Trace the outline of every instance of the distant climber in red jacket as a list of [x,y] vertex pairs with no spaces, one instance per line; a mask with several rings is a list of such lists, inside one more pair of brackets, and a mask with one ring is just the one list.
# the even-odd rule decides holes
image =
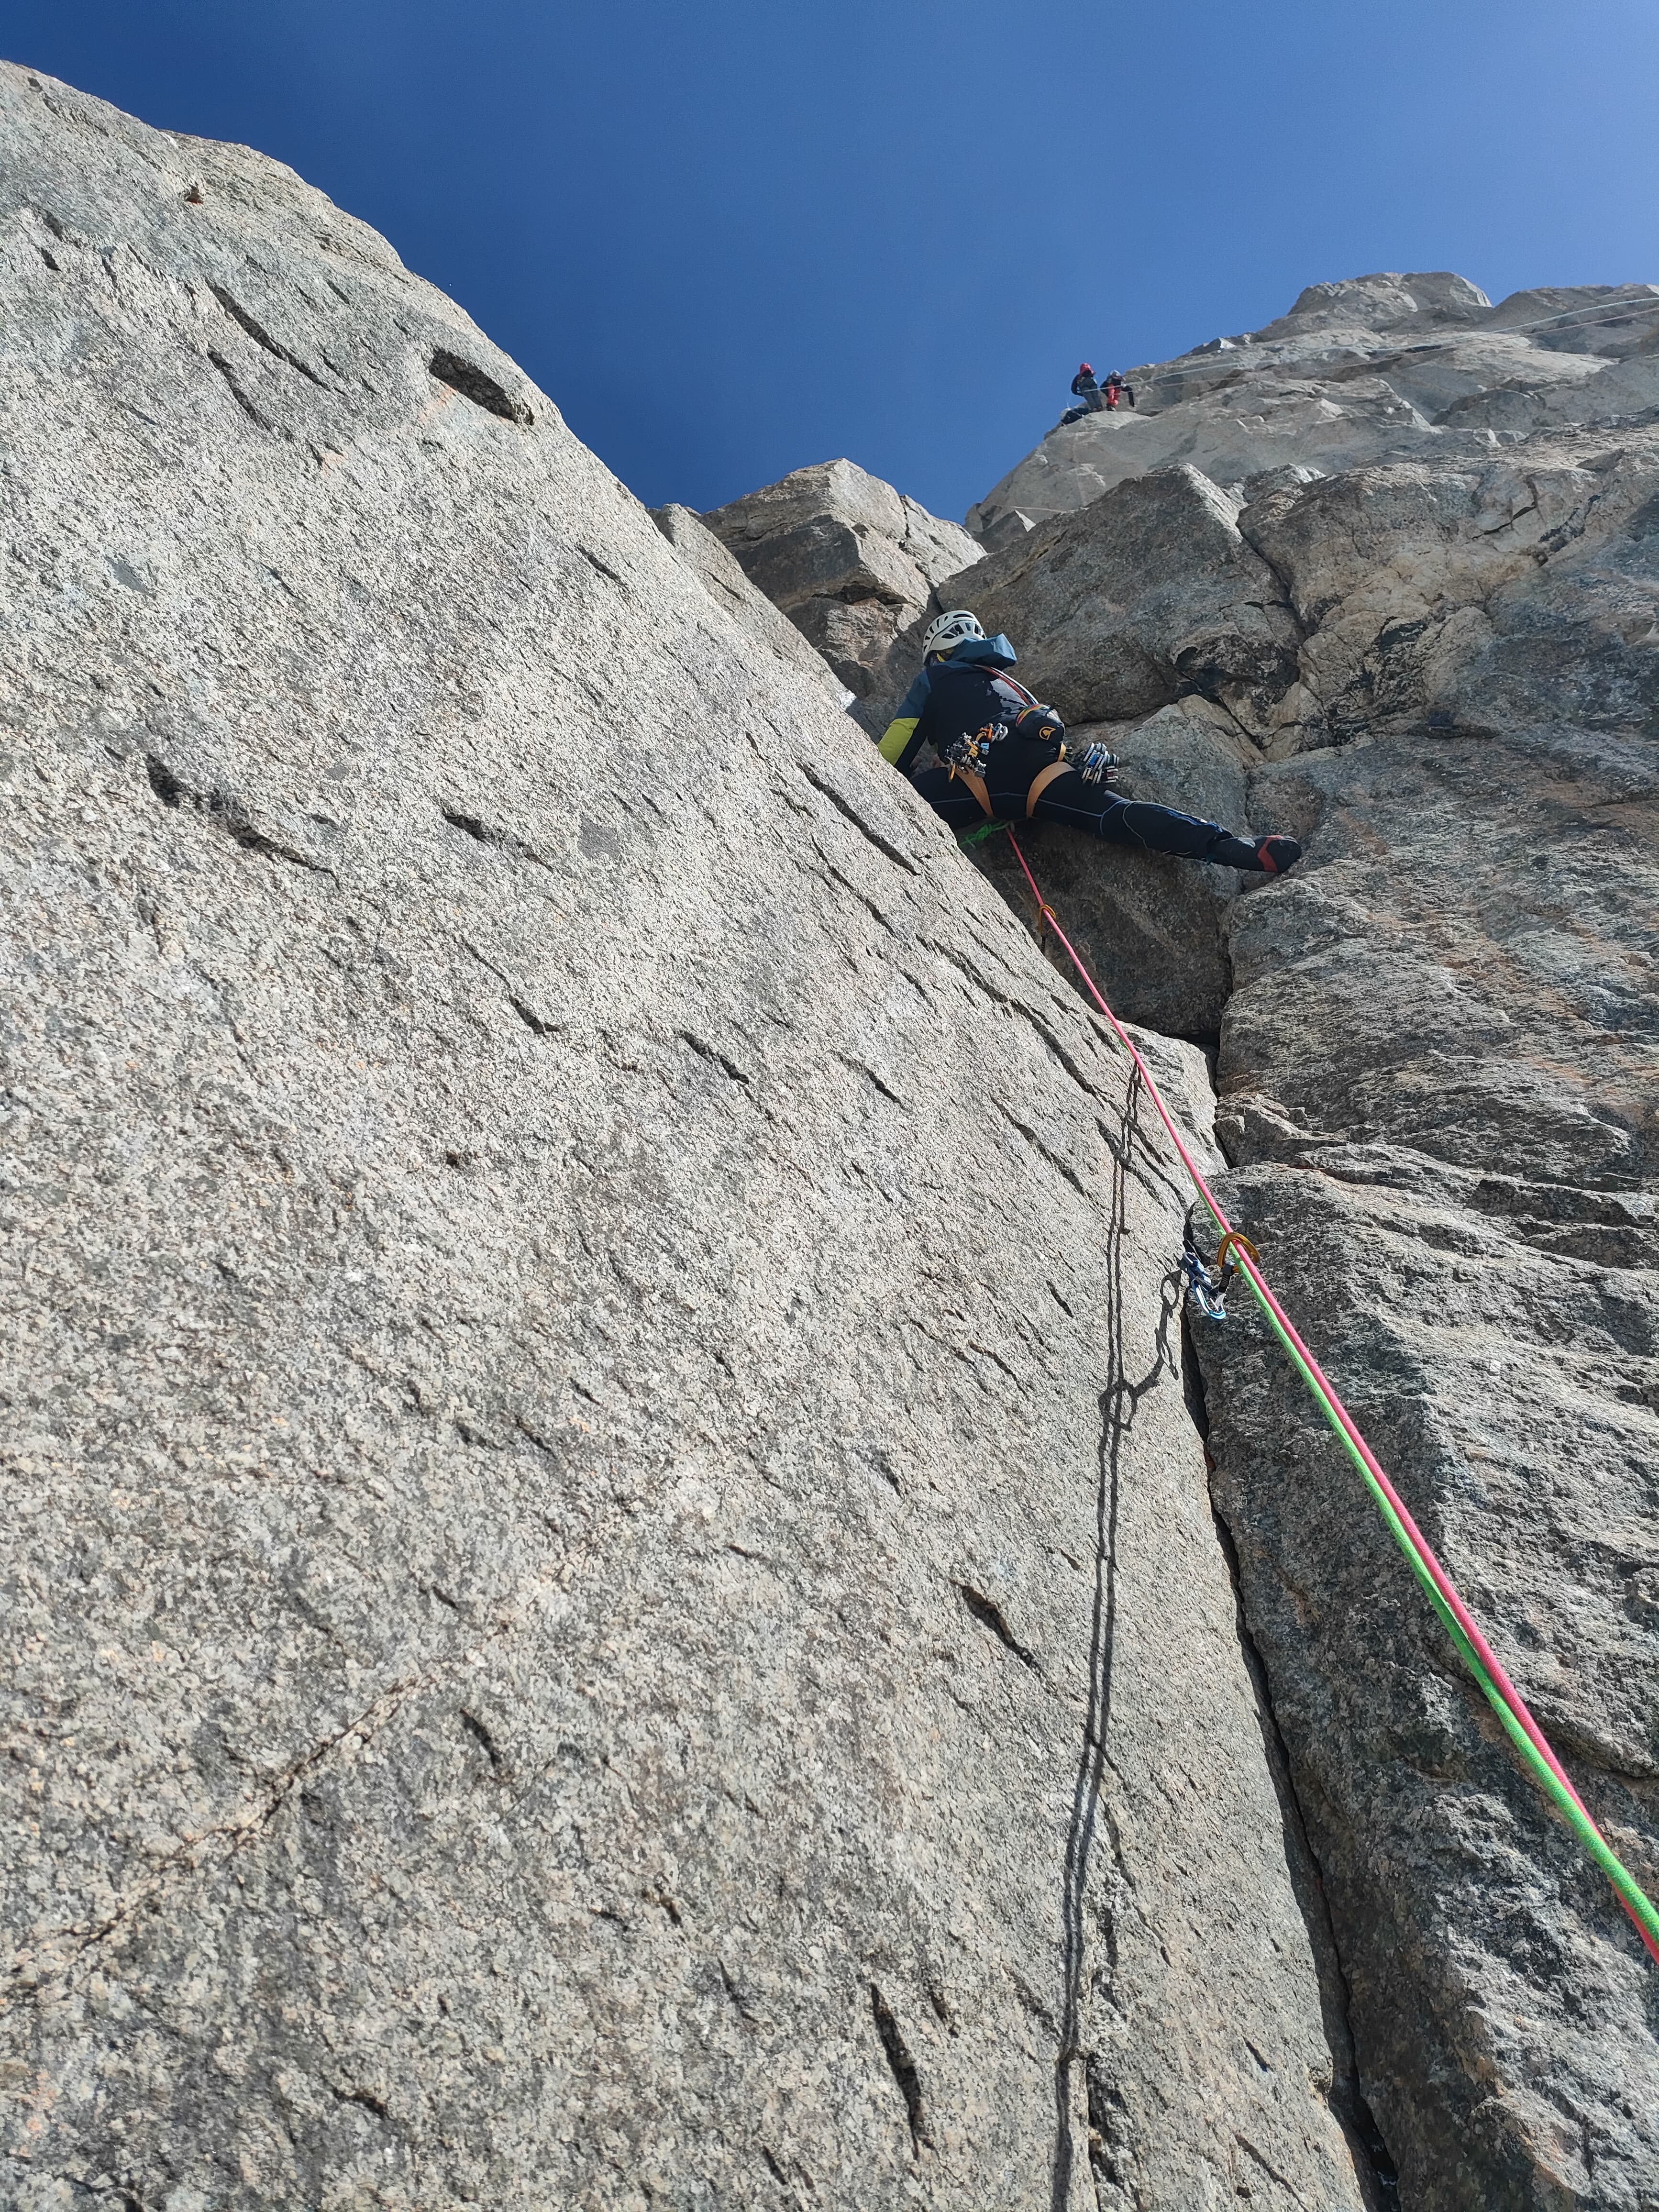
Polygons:
[[1097,380],[1090,363],[1084,362],[1072,382],[1071,392],[1080,404],[1062,415],[1062,423],[1071,423],[1089,414],[1116,410],[1124,399],[1132,410],[1135,405],[1134,391],[1120,372],[1111,372],[1103,386]]
[[[1289,836],[1267,836],[1253,842],[1215,824],[1155,804],[1128,799],[1109,787],[1116,758],[1097,744],[1068,758],[1061,719],[1006,673],[1018,658],[1006,636],[987,639],[976,617],[963,609],[941,614],[924,634],[924,665],[881,739],[879,749],[951,827],[962,830],[989,819],[1035,817],[1066,823],[1115,843],[1273,874],[1283,874],[1301,857],[1301,845]],[[918,757],[930,743],[941,764],[919,768]]]

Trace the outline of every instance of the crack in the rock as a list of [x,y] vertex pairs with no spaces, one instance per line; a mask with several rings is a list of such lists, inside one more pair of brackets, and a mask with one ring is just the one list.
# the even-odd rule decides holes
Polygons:
[[719,1066],[731,1080],[747,1089],[752,1087],[752,1079],[724,1054],[690,1030],[682,1030],[676,1032],[680,1040],[701,1057],[713,1065]]
[[153,751],[144,755],[147,777],[155,797],[169,810],[190,809],[209,821],[243,848],[333,880],[334,870],[255,828],[241,800],[219,791],[202,793],[191,788]]
[[716,1956],[715,1965],[720,1983],[726,1997],[746,2026],[755,2027],[762,2024],[750,2002],[721,1959]]
[[484,1752],[493,1773],[498,1777],[502,1773],[505,1764],[503,1754],[492,1732],[483,1720],[467,1707],[464,1706],[459,1710],[462,1726]]
[[923,873],[920,865],[867,823],[848,799],[807,760],[797,760],[794,764],[805,779],[824,796],[862,836],[886,858],[914,876]]
[[867,909],[872,917],[889,935],[896,937],[898,933],[893,924],[875,902],[848,878],[819,850],[829,876],[838,884]]
[[225,311],[254,342],[272,356],[291,368],[320,389],[328,389],[323,380],[301,360],[277,341],[221,285],[210,282],[208,288]]
[[533,413],[528,405],[512,398],[498,380],[482,369],[446,349],[438,349],[429,356],[429,374],[475,405],[510,423],[526,428],[533,422]]
[[[1211,1471],[1211,1513],[1233,1592],[1237,1638],[1257,1711],[1267,1765],[1284,1820],[1286,1867],[1315,1961],[1322,2026],[1332,2063],[1331,2111],[1346,2137],[1369,2212],[1393,2212],[1399,2203],[1397,2170],[1362,2087],[1352,2027],[1351,1986],[1342,1962],[1323,1877],[1297,1791],[1287,1745],[1277,1718],[1266,1665],[1249,1627],[1234,1534],[1215,1497],[1205,1386],[1188,1317],[1183,1312],[1182,1370],[1186,1404]],[[1266,2167],[1261,2154],[1240,2135],[1237,2141]]]
[[1260,2150],[1241,2132],[1236,2132],[1235,2142],[1304,2212],[1310,2212],[1306,2200],[1286,2176],[1277,2169]]
[[628,588],[624,579],[598,556],[579,543],[574,549],[580,556],[597,572],[624,591]]
[[[308,1778],[353,1739],[366,1744],[389,1726],[412,1698],[431,1692],[458,1675],[466,1680],[488,1663],[488,1656],[520,1631],[541,1593],[557,1585],[562,1561],[537,1575],[517,1603],[482,1640],[393,1681],[355,1717],[295,1758],[262,1787],[260,1801],[242,1814],[191,1835],[94,1926],[79,1925],[52,1931],[52,1937],[72,1936],[76,1939],[22,1995],[38,1997],[43,1991],[70,1985],[78,1964],[91,1952],[107,1942],[143,1909],[155,1903],[177,1877],[215,1866],[222,1870],[240,1851],[263,1836]],[[3,1968],[8,1980],[15,1983],[24,1961],[15,1954]],[[0,1998],[0,2014],[11,2008],[15,1997]]]
[[362,2086],[342,2086],[324,2077],[324,2085],[337,2102],[353,2104],[368,2111],[383,2121],[390,2121],[391,2116],[387,2104],[375,2093]]
[[1039,1661],[1026,1645],[1014,1634],[1001,1610],[994,1601],[965,1582],[956,1586],[969,1614],[986,1628],[1015,1656],[1033,1673],[1042,1678],[1044,1671]]
[[499,849],[528,860],[546,869],[550,863],[529,844],[506,830],[484,822],[481,817],[441,801],[438,811],[447,823],[487,848]]
[[536,1013],[521,997],[508,991],[508,1003],[514,1012],[529,1030],[538,1037],[543,1038],[561,1034],[559,1024],[548,1022]]
[[161,1859],[154,1873],[94,1927],[58,1931],[79,1937],[65,1961],[66,1972],[88,1950],[104,1942],[167,1887],[169,1877],[181,1871],[200,1871],[213,1847],[224,1846],[222,1863],[264,1830],[301,1784],[342,1743],[356,1735],[365,1740],[385,1725],[408,1695],[422,1686],[425,1677],[411,1674],[395,1682],[349,1721],[293,1761],[264,1788],[264,1801],[244,1814],[187,1836],[178,1850]]
[[228,362],[219,352],[210,347],[205,356],[224,380],[238,405],[261,429],[271,434],[279,434],[276,425],[267,418],[241,386]]
[[1081,1177],[1071,1164],[1052,1150],[1035,1130],[1024,1122],[999,1100],[998,1109],[1010,1125],[1049,1165],[1074,1188],[1081,1197],[1089,1202],[1091,1195]]
[[873,1981],[869,1984],[874,2024],[889,2067],[903,2100],[912,2143],[913,2156],[919,2157],[923,2145],[932,2148],[933,2138],[929,2131],[920,2074],[892,2010],[879,1987]]
[[853,1056],[837,1049],[833,1055],[851,1071],[869,1083],[885,1098],[905,1111],[909,1111],[908,1103],[896,1091],[872,1069]]
[[1024,1018],[1035,1028],[1051,1054],[1079,1088],[1092,1099],[1101,1100],[1103,1093],[1086,1076],[1051,1027],[1033,1007],[990,983],[954,946],[925,937],[919,940],[929,950],[949,963],[975,988],[994,1004]]

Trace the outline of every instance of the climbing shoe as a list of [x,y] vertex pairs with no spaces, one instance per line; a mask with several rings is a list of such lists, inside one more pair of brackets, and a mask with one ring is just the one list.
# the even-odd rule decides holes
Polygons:
[[1254,843],[1225,832],[1213,840],[1203,856],[1207,861],[1240,870],[1261,872],[1271,875],[1282,875],[1301,858],[1302,848],[1297,840],[1284,836],[1268,836]]
[[1300,860],[1303,849],[1298,841],[1287,836],[1270,836],[1261,839],[1256,846],[1255,860],[1250,865],[1267,874],[1284,874]]

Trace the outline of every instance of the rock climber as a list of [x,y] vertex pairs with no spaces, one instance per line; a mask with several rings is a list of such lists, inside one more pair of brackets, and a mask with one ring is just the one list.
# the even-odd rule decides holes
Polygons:
[[[923,635],[923,665],[879,742],[879,749],[953,829],[964,830],[988,820],[1038,818],[1068,823],[1114,843],[1281,876],[1301,857],[1296,839],[1271,834],[1253,842],[1215,824],[1152,803],[1129,799],[1109,787],[1117,759],[1097,744],[1068,758],[1061,719],[1008,674],[1018,657],[1006,636],[987,638],[978,619],[966,610],[940,613]],[[920,757],[930,744],[939,765],[921,765]]]
[[1081,404],[1062,414],[1062,423],[1073,422],[1089,414],[1097,413],[1115,404],[1103,392],[1096,379],[1091,365],[1085,361],[1081,363],[1070,387],[1073,395]]
[[1103,386],[1105,407],[1109,410],[1115,411],[1121,400],[1125,400],[1131,410],[1134,409],[1136,404],[1133,390],[1121,373],[1114,371],[1109,375]]

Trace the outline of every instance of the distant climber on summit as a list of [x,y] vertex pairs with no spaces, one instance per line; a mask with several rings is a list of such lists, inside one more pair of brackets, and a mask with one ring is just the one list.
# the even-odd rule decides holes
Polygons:
[[1071,392],[1080,403],[1078,406],[1064,412],[1061,423],[1072,423],[1085,415],[1103,411],[1109,404],[1096,379],[1091,363],[1082,362],[1071,384]]
[[[1018,658],[1006,636],[988,639],[973,613],[959,609],[939,615],[923,635],[923,665],[879,742],[879,749],[951,828],[963,830],[988,820],[1037,818],[1067,823],[1117,844],[1279,876],[1301,858],[1301,845],[1288,836],[1267,836],[1253,842],[1221,827],[1155,804],[1131,799],[1108,787],[1117,758],[1097,744],[1068,757],[1061,719],[1006,673]],[[920,757],[930,744],[939,765],[921,765]]]
[[1072,393],[1081,404],[1062,414],[1062,424],[1072,423],[1085,416],[1103,411],[1115,411],[1125,398],[1132,410],[1135,405],[1134,391],[1120,372],[1111,372],[1103,386],[1098,383],[1090,363],[1082,362],[1070,386]]

